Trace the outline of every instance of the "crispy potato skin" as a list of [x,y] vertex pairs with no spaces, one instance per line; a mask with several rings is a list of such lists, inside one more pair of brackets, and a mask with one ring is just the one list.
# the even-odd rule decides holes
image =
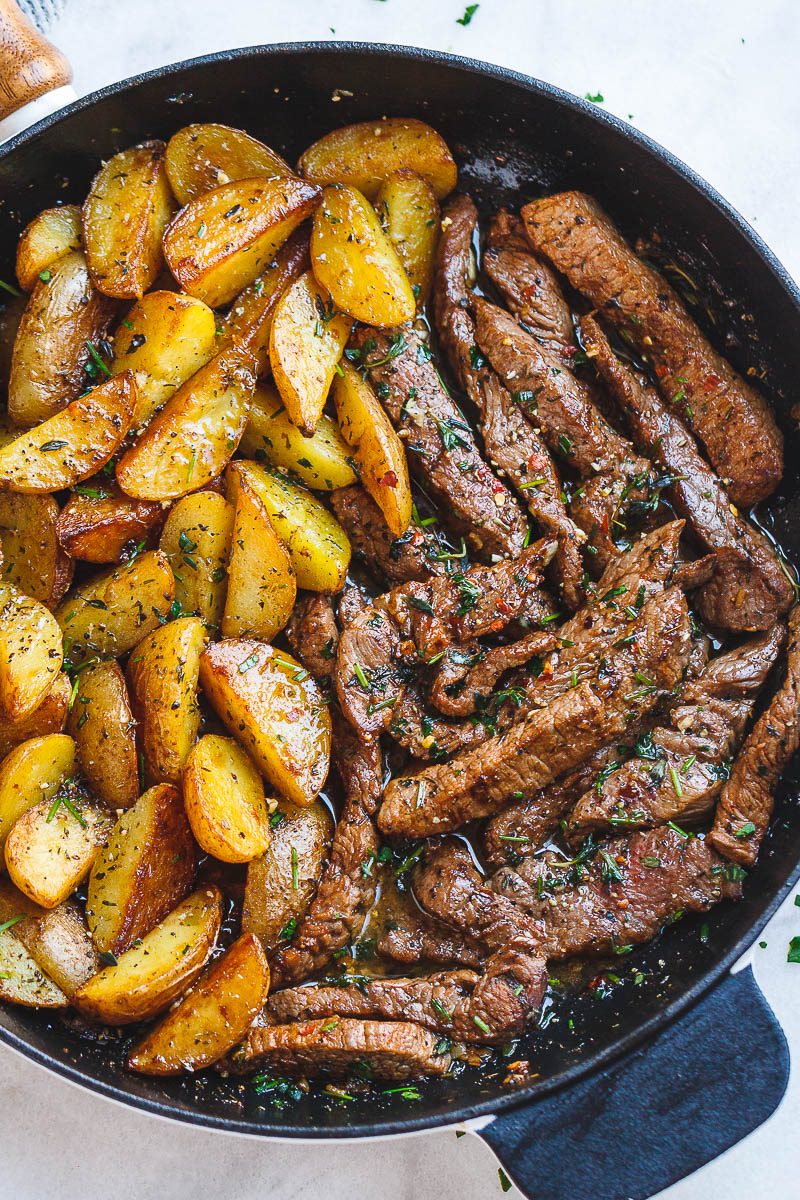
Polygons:
[[73,577],[74,565],[64,552],[58,540],[57,532],[59,508],[52,496],[0,493],[0,543],[4,567],[3,578],[16,586],[23,592],[49,607],[55,606],[69,587]]
[[130,808],[139,797],[138,765],[135,734],[135,722],[124,677],[118,664],[112,659],[88,667],[81,672],[72,708],[67,721],[68,732],[75,742],[82,771],[97,796],[111,809]]
[[86,378],[84,369],[91,356],[86,342],[96,344],[105,334],[116,310],[115,303],[93,288],[83,253],[71,252],[50,268],[51,278],[47,281],[37,280],[21,319],[13,349],[8,397],[8,413],[16,426],[27,427],[47,420],[77,396]]
[[197,867],[197,849],[184,809],[180,793],[172,785],[160,784],[144,793],[133,807],[121,816],[111,833],[107,846],[96,860],[90,876],[86,909],[87,921],[97,948],[119,954],[155,927],[171,910],[185,898],[193,886]]
[[15,936],[13,930],[8,929],[0,932],[0,1000],[26,1007],[50,1009],[65,1008],[68,1002],[67,998],[58,986],[46,976],[24,946]]
[[311,240],[311,257],[314,274],[319,282],[329,293],[337,307],[357,320],[379,327],[394,327],[415,317],[416,303],[410,281],[394,248],[384,233],[375,210],[359,191],[341,184],[332,184],[325,189],[322,200],[314,216]]
[[10,721],[19,721],[31,715],[49,691],[62,666],[64,654],[61,631],[54,616],[42,603],[27,596],[11,584],[0,582],[0,717]]
[[184,613],[198,615],[211,629],[218,629],[222,618],[226,594],[227,565],[233,532],[234,508],[219,492],[199,491],[181,499],[172,507],[161,534],[160,549],[166,556],[175,576],[175,597]]
[[156,1016],[192,984],[202,970],[215,945],[222,919],[222,895],[216,887],[206,886],[191,895],[144,936],[140,944],[121,954],[117,966],[107,966],[80,988],[72,999],[77,1010],[90,1019],[116,1025],[128,1024]]
[[309,806],[300,806],[281,799],[279,809],[283,819],[273,826],[270,845],[262,856],[251,861],[248,867],[242,915],[242,928],[256,935],[268,952],[274,951],[289,934],[281,932],[296,927],[305,914],[314,895],[330,850],[334,826],[329,810],[319,799]]
[[35,709],[21,720],[13,721],[0,717],[0,762],[15,747],[28,740],[62,732],[66,723],[72,686],[67,674],[61,672],[56,677],[50,689]]
[[203,690],[219,716],[280,794],[299,804],[310,804],[316,797],[327,779],[330,757],[331,727],[330,715],[316,683],[298,662],[285,653],[255,640],[232,640],[210,644],[200,659],[200,680]]
[[266,462],[288,473],[290,477],[308,488],[326,492],[351,485],[358,479],[349,448],[343,439],[335,422],[325,414],[319,417],[313,437],[305,437],[290,419],[280,396],[272,384],[263,382],[256,388],[240,450],[243,456]]
[[436,197],[441,199],[456,187],[457,169],[447,145],[438,133],[424,122],[410,118],[391,118],[384,120],[359,123],[341,127],[329,133],[309,147],[301,157],[297,168],[303,176],[323,185],[337,182],[346,183],[358,189],[370,200],[375,200],[383,182],[398,170],[411,169],[429,182]]
[[33,219],[23,232],[17,245],[16,266],[16,277],[23,291],[30,292],[42,275],[69,253],[81,250],[81,210],[73,204],[44,210]]
[[224,638],[254,637],[264,641],[271,641],[288,622],[296,599],[296,581],[290,554],[276,533],[264,504],[249,480],[246,469],[233,463],[226,474],[229,498],[234,503],[235,512],[228,571],[228,585],[221,629]]
[[321,191],[315,185],[296,178],[260,178],[256,177],[229,183],[193,199],[177,215],[166,230],[163,243],[167,264],[184,291],[201,299],[214,309],[233,300],[240,291],[254,282],[272,260],[276,252],[300,223],[311,214],[319,201]]
[[100,495],[73,494],[59,514],[55,523],[58,542],[61,548],[70,558],[99,564],[119,562],[125,552],[146,541],[162,525],[165,515],[162,505],[156,502],[131,499],[114,486],[108,488],[101,484],[96,490]]
[[435,251],[439,232],[440,210],[434,193],[428,182],[414,171],[402,169],[389,176],[382,185],[376,201],[376,208],[383,222],[387,235],[405,270],[416,296],[417,308],[422,308],[429,295],[433,277]]
[[277,154],[268,147],[242,130],[217,123],[201,123],[182,127],[169,141],[166,152],[166,169],[174,194],[182,206],[199,196],[226,183],[257,177],[287,177],[293,174],[291,167]]
[[244,863],[264,853],[270,841],[270,826],[261,776],[249,757],[233,739],[207,734],[199,740],[190,753],[183,777],[183,795],[187,816],[196,840],[203,850],[224,862]]
[[[49,910],[37,909],[13,927],[15,935],[46,975],[71,999],[78,988],[100,969],[99,960],[80,911],[74,903],[68,901]],[[1,919],[5,920],[21,911],[17,903],[16,910]]]
[[75,769],[76,747],[71,737],[61,734],[53,734],[30,739],[14,748],[0,763],[0,850],[4,850],[6,840],[16,822],[30,809],[41,801],[50,802],[64,781],[72,775]]
[[42,907],[52,909],[68,899],[87,875],[113,827],[113,819],[105,808],[87,801],[74,801],[73,806],[79,817],[62,805],[53,813],[54,801],[42,801],[24,813],[12,827],[5,844],[5,863],[11,879],[22,892]]
[[122,299],[139,299],[157,279],[163,264],[162,237],[173,213],[173,200],[164,165],[165,143],[153,140],[120,152],[103,165],[94,180],[82,210],[82,235],[89,271],[96,288],[106,295]]

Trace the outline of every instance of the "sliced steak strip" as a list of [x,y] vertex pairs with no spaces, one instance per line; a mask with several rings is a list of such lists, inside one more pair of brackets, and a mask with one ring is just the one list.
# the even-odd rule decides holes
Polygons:
[[487,456],[515,488],[543,532],[558,538],[559,548],[554,568],[566,606],[573,610],[581,602],[583,566],[579,548],[586,537],[568,516],[562,494],[561,480],[548,450],[535,426],[527,420],[502,383],[476,350],[474,320],[469,309],[472,294],[469,284],[470,252],[478,217],[476,207],[468,196],[455,196],[445,207],[445,224],[438,242],[433,297],[434,318],[438,336],[456,379],[477,408]]
[[443,519],[454,534],[463,535],[476,554],[487,562],[493,556],[514,556],[523,547],[528,522],[513,496],[483,460],[469,425],[442,383],[426,343],[411,326],[393,335],[381,330],[361,329],[353,339],[378,395],[404,443],[412,472],[440,504]]
[[299,596],[286,629],[286,635],[292,649],[310,673],[320,680],[330,678],[335,667],[339,636],[339,631],[331,597],[320,593],[306,593]]
[[587,350],[620,409],[625,414],[638,450],[649,455],[671,482],[667,490],[674,508],[685,518],[697,540],[706,550],[719,552],[713,581],[699,596],[701,612],[714,626],[735,631],[755,631],[769,628],[791,605],[794,591],[767,539],[737,514],[718,477],[701,456],[693,438],[675,412],[666,405],[646,380],[617,358],[595,319],[587,316],[582,322]]
[[402,924],[386,932],[377,944],[377,951],[382,957],[407,965],[414,965],[427,962],[448,965],[456,964],[476,969],[481,968],[486,960],[486,950],[479,942],[466,935],[459,935],[450,928],[419,913],[418,918],[413,925]]
[[796,606],[790,614],[785,677],[782,685],[756,723],[746,740],[719,798],[713,827],[708,836],[709,842],[730,861],[749,867],[754,863],[773,811],[775,790],[782,774],[800,745],[800,606]]
[[530,244],[598,308],[653,365],[659,389],[666,400],[676,405],[704,446],[714,466],[736,504],[749,505],[773,493],[783,471],[783,440],[766,400],[713,349],[666,280],[635,254],[598,204],[587,195],[577,192],[565,192],[532,202],[521,210]]
[[527,635],[517,641],[483,650],[479,646],[472,652],[460,648],[450,647],[445,651],[430,692],[431,701],[441,712],[453,717],[470,715],[485,706],[485,702],[491,698],[496,708],[497,695],[493,695],[496,684],[511,669],[520,667],[560,647],[561,639],[556,635],[540,630]]
[[593,830],[643,828],[671,821],[681,823],[698,819],[710,811],[726,777],[726,762],[738,746],[758,694],[782,646],[786,631],[777,625],[772,631],[712,661],[699,677],[685,688],[679,704],[672,709],[670,724],[659,726],[635,743],[634,756],[609,775],[602,771],[580,798],[567,819],[566,830],[570,840],[579,840]]
[[232,1068],[238,1073],[249,1073],[261,1069],[293,1077],[343,1079],[352,1074],[393,1081],[413,1080],[426,1075],[445,1075],[450,1067],[450,1055],[437,1036],[418,1025],[403,1021],[374,1021],[337,1017],[291,1024],[258,1026],[252,1029],[242,1046],[232,1057]]
[[690,642],[688,613],[683,595],[675,589],[645,604],[635,624],[634,641],[615,648],[605,657],[595,676],[555,698],[547,707],[532,712],[483,745],[461,754],[448,763],[428,767],[414,775],[398,777],[387,785],[378,819],[380,827],[387,834],[420,837],[456,829],[467,821],[492,815],[516,793],[541,789],[566,772],[578,766],[610,740],[623,734],[631,721],[636,721],[677,684],[688,661]]
[[424,580],[432,575],[445,573],[444,548],[429,530],[412,523],[406,533],[397,539],[390,531],[378,506],[361,486],[353,486],[335,491],[330,496],[335,514],[345,530],[356,554],[371,572],[379,578],[383,576],[392,583],[403,583],[415,580]]

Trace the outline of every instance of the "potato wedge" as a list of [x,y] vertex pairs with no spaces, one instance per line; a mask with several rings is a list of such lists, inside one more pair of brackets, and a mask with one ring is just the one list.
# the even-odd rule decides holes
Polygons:
[[67,900],[88,874],[95,859],[106,842],[114,824],[113,818],[106,808],[88,799],[84,792],[67,780],[57,791],[54,798],[41,801],[22,815],[11,829],[5,844],[5,862],[10,878],[21,891],[41,907],[51,909]]
[[215,123],[188,125],[173,135],[167,146],[165,161],[167,172],[173,192],[181,205],[185,205],[198,196],[227,183],[257,177],[273,178],[287,177],[294,174],[290,166],[277,154],[268,147],[242,130]]
[[219,716],[280,794],[298,804],[309,804],[316,798],[327,777],[330,757],[331,725],[329,712],[316,683],[306,670],[288,654],[253,640],[232,640],[219,642],[208,647],[200,659],[200,680],[205,694]]
[[304,229],[298,229],[277,253],[274,260],[255,282],[237,296],[223,322],[219,339],[219,350],[234,345],[249,350],[256,359],[258,376],[263,375],[269,366],[269,345],[272,320],[275,309],[282,295],[310,266],[308,232]]
[[62,410],[0,449],[0,489],[26,493],[48,493],[72,486],[93,474],[109,461],[121,444],[131,425],[135,401],[135,386],[132,374],[127,372],[105,382],[69,404]]
[[51,688],[63,662],[63,639],[55,617],[42,603],[27,596],[11,584],[0,583],[0,716],[10,721],[19,721],[30,715],[39,705]]
[[205,886],[191,895],[142,938],[141,942],[119,956],[118,964],[106,967],[79,989],[73,997],[73,1005],[87,1018],[113,1025],[121,1025],[152,1018],[169,1006],[173,1000],[188,988],[201,972],[214,948],[222,920],[222,895],[215,886]]
[[294,178],[260,178],[240,179],[192,199],[173,219],[164,236],[164,253],[168,266],[184,291],[203,300],[213,308],[232,301],[242,289],[254,282],[272,260],[276,252],[298,225],[311,214],[319,201],[320,192],[316,185]]
[[168,1076],[203,1069],[217,1062],[241,1041],[263,1005],[269,986],[269,966],[261,945],[253,935],[245,933],[214,963],[175,1008],[135,1047],[128,1059],[128,1068],[146,1075]]
[[59,509],[52,496],[0,493],[0,543],[3,563],[2,578],[18,587],[21,591],[49,607],[56,605],[70,585],[75,567],[59,545],[57,533]]
[[333,378],[350,334],[353,322],[348,316],[335,311],[332,301],[309,271],[299,277],[282,296],[275,309],[270,332],[269,357],[275,382],[291,421],[308,436],[312,435],[320,418]]
[[346,533],[338,522],[316,498],[274,469],[248,462],[237,469],[246,471],[246,476],[264,504],[277,533],[286,544],[295,570],[298,587],[307,590],[335,593],[343,587],[350,561],[351,549]]
[[76,665],[93,656],[104,658],[122,656],[134,648],[144,638],[167,620],[174,601],[175,581],[165,555],[158,551],[144,553],[125,565],[90,579],[67,595],[57,611],[56,617],[63,632],[71,663]]
[[234,520],[234,507],[219,493],[208,491],[199,491],[181,499],[172,507],[161,534],[160,547],[167,558],[175,576],[175,598],[184,614],[198,615],[206,626],[212,629],[219,628],[225,603],[227,570]]
[[60,734],[51,734],[26,741],[11,751],[0,764],[0,850],[4,850],[6,840],[16,822],[28,811],[42,801],[50,802],[60,787],[74,775],[76,764],[76,747],[71,737]]
[[312,901],[329,852],[334,830],[334,822],[326,805],[320,799],[304,808],[282,799],[279,809],[271,817],[272,833],[270,845],[262,856],[249,862],[242,914],[242,929],[254,933],[269,953],[283,941],[290,940]]
[[101,968],[99,960],[81,913],[73,903],[67,902],[49,910],[39,910],[40,915],[28,915],[14,927],[14,934],[45,973],[69,997]]
[[13,349],[8,397],[8,413],[17,426],[26,427],[46,421],[77,396],[87,380],[85,369],[91,357],[89,346],[95,344],[104,337],[116,309],[115,303],[93,288],[83,253],[71,252],[50,267],[50,279],[36,281],[20,323]]
[[133,807],[122,815],[113,829],[107,845],[94,864],[88,886],[86,918],[98,950],[121,954],[137,939],[150,932],[192,890],[197,868],[197,849],[185,812],[180,794],[172,785],[160,784],[146,791]]
[[320,184],[343,183],[355,187],[370,200],[374,200],[384,180],[403,168],[410,169],[428,181],[436,197],[440,199],[456,188],[457,168],[447,144],[437,132],[424,122],[411,118],[390,118],[343,126],[325,135],[306,150],[299,161],[298,168],[303,176]]
[[14,935],[13,930],[0,930],[0,1000],[28,1007],[52,1009],[67,1007],[67,998],[58,986],[46,976],[23,945]]
[[348,486],[357,481],[353,458],[334,421],[324,413],[319,419],[313,437],[305,437],[290,419],[279,394],[271,383],[261,383],[256,388],[240,450],[243,455],[282,469],[292,478],[312,489],[329,491]]
[[134,717],[124,677],[118,664],[113,659],[86,666],[80,673],[66,728],[75,743],[81,768],[94,793],[111,809],[130,808],[139,797],[139,779]]
[[197,698],[199,660],[207,639],[203,623],[198,617],[184,617],[163,626],[137,646],[128,663],[128,678],[134,710],[138,718],[138,733],[147,784],[178,783],[190,752],[197,739],[201,716]]
[[161,500],[177,498],[204,486],[219,475],[235,452],[243,433],[256,380],[254,360],[248,352],[234,347],[218,354],[179,389],[153,419],[135,445],[123,455],[117,467],[117,481],[124,492],[138,499]]
[[[9,383],[14,345],[19,327],[26,307],[27,297],[23,295],[14,296],[8,293],[0,293],[0,390],[7,392]],[[3,421],[3,426],[11,423],[6,416]]]
[[[143,548],[152,533],[158,530],[166,515],[161,504],[154,501],[137,500],[127,496],[109,480],[93,480],[78,489],[61,511],[56,522],[57,539],[61,547],[71,558],[94,563],[117,563],[126,555]],[[0,511],[4,499],[0,495]]]
[[252,637],[269,642],[288,623],[296,598],[296,579],[289,552],[275,531],[264,504],[248,479],[247,467],[234,462],[227,472],[228,498],[236,506],[228,570],[228,585],[221,627],[223,638]]
[[328,292],[337,307],[362,322],[381,327],[393,327],[413,318],[416,310],[416,302],[410,281],[396,252],[383,230],[375,210],[360,192],[344,185],[334,184],[324,189],[322,201],[314,215],[311,240],[311,260],[315,277]]
[[414,171],[403,169],[390,176],[382,185],[376,203],[376,208],[383,222],[387,235],[403,266],[414,291],[418,310],[422,308],[429,296],[433,276],[435,252],[439,229],[440,209],[430,184]]
[[73,204],[44,210],[31,221],[23,232],[17,245],[16,264],[16,274],[20,287],[26,292],[30,292],[38,281],[49,282],[47,275],[54,264],[70,253],[81,250],[81,210]]
[[183,795],[188,819],[197,842],[205,852],[224,862],[244,863],[264,853],[270,841],[270,824],[261,776],[249,757],[233,739],[206,734],[193,748],[188,758],[183,779]]
[[397,537],[403,536],[412,520],[412,497],[405,449],[369,384],[349,363],[345,361],[342,365],[342,373],[334,382],[334,398],[340,430],[359,466],[362,483],[381,509],[390,530]]
[[134,305],[114,335],[114,357],[110,367],[113,375],[131,369],[136,385],[136,403],[133,422],[134,429],[146,425],[153,415],[187,380],[208,363],[219,347],[216,332],[216,317],[209,307],[194,297],[167,291],[152,291]]
[[175,209],[164,163],[165,144],[159,141],[150,141],[127,149],[115,155],[103,165],[93,181],[82,211],[82,235],[88,267],[95,287],[105,295],[122,299],[140,299],[157,279],[163,264],[162,237]]
[[17,721],[10,721],[0,716],[0,761],[14,748],[27,740],[61,732],[64,728],[67,718],[72,685],[66,673],[61,672],[56,677],[50,689],[36,708],[25,717]]

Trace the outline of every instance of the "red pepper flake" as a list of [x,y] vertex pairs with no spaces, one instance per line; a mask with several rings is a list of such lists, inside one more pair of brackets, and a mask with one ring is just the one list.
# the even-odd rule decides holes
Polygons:
[[379,482],[383,485],[395,489],[398,485],[398,478],[396,474],[393,470],[388,470],[380,480]]
[[704,390],[708,392],[712,391],[719,386],[722,382],[721,378],[714,373],[710,373],[704,380]]

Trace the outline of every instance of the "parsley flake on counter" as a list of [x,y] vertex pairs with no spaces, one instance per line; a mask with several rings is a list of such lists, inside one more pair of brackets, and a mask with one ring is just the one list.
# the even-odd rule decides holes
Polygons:
[[476,3],[466,6],[464,13],[461,17],[456,19],[456,22],[464,27],[468,26],[471,22],[480,5]]

